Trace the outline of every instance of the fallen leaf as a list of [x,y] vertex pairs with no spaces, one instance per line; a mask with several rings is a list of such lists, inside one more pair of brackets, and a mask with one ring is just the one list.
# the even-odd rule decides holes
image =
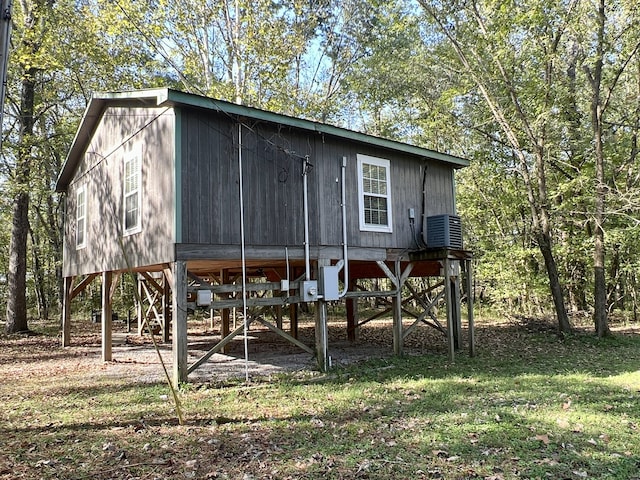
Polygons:
[[548,445],[550,442],[548,435],[544,434],[545,435],[537,435],[536,434],[535,439],[542,442],[543,444]]

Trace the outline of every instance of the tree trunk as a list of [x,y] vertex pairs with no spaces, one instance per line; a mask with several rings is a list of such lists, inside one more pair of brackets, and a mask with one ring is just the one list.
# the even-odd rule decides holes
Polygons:
[[600,0],[598,11],[598,33],[597,56],[593,75],[590,79],[592,87],[592,97],[591,106],[592,126],[594,138],[595,184],[594,240],[594,318],[595,330],[599,338],[610,334],[608,323],[607,306],[605,260],[605,235],[604,228],[606,187],[604,172],[603,127],[603,106],[601,100],[601,88],[604,52],[605,4],[605,0]]
[[540,233],[536,236],[539,247],[544,259],[553,301],[557,318],[559,331],[564,334],[571,332],[572,328],[568,318],[561,284],[560,284],[558,271],[556,262],[552,251],[550,237],[544,233]]
[[12,207],[12,227],[9,252],[9,271],[7,279],[8,289],[6,315],[6,333],[14,333],[28,331],[27,312],[26,280],[27,266],[27,246],[29,231],[28,211],[29,207],[29,182],[35,119],[34,120],[35,91],[37,68],[33,66],[33,61],[39,51],[41,46],[34,32],[38,27],[39,20],[38,16],[37,5],[33,5],[33,10],[25,13],[25,30],[22,41],[23,53],[19,61],[24,68],[22,76],[19,117],[19,145],[14,174],[14,197]]
[[6,333],[16,333],[28,331],[26,289],[28,214],[29,195],[20,188],[13,201],[12,214],[13,218],[9,252],[9,268],[7,280],[8,288],[6,311]]
[[40,246],[39,236],[34,233],[33,228],[29,228],[29,230],[31,241],[31,253],[33,261],[32,266],[32,273],[35,284],[34,287],[37,299],[38,311],[38,318],[46,321],[49,317],[49,305],[48,284],[42,259],[43,259]]

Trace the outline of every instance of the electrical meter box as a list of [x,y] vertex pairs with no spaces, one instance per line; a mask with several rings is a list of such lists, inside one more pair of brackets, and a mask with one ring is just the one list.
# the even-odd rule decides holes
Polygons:
[[302,297],[302,301],[307,302],[312,302],[318,300],[318,282],[314,280],[309,280],[307,281],[302,281],[300,285],[301,285],[301,289],[300,296]]
[[340,268],[337,266],[322,266],[320,269],[320,293],[325,301],[340,300],[339,283],[339,274]]
[[455,215],[445,214],[446,215],[429,216],[426,220],[427,237],[426,242],[428,248],[440,248],[463,249],[461,223],[460,217]]

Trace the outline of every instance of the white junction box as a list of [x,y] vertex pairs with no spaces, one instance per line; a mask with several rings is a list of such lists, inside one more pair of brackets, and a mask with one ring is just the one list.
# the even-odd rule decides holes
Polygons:
[[337,266],[324,266],[320,268],[320,292],[323,297],[323,300],[327,301],[340,300],[339,283],[339,274],[340,268]]

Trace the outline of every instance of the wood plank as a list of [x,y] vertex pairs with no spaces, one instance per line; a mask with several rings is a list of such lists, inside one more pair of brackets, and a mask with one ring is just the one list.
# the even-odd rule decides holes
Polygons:
[[102,273],[101,304],[102,302],[101,327],[101,351],[102,361],[112,361],[112,315],[110,293],[112,285],[113,273],[108,271]]
[[445,281],[444,279],[447,326],[447,336],[449,360],[454,362],[455,353],[453,316],[451,305],[452,300],[451,283],[449,280],[450,265],[450,261],[447,257],[444,261]]
[[[396,278],[395,283],[397,290],[396,294],[392,298],[393,322],[393,348],[395,355],[402,356],[404,352],[403,319],[402,321],[402,290],[400,281]],[[398,259],[395,263],[395,269],[397,277],[402,276],[401,268],[401,264]],[[393,282],[394,278],[390,277]]]
[[[258,298],[254,297],[246,299],[246,304],[248,308],[257,307],[283,305],[303,302],[301,296],[289,296],[287,297],[270,297]],[[218,310],[232,308],[239,308],[243,307],[243,302],[242,298],[236,298],[234,299],[229,299],[215,300],[211,305],[211,307]]]
[[475,327],[474,323],[473,298],[473,268],[471,260],[465,261],[466,273],[466,283],[467,305],[468,326],[469,332],[469,354],[472,358],[476,354],[475,347]]
[[186,284],[187,280],[186,269],[186,262],[178,261],[173,264],[173,282],[171,285],[172,295],[173,325],[172,338],[173,374],[172,378],[173,384],[176,389],[179,385],[187,380],[188,373],[187,358],[187,347],[188,343],[187,332],[187,299]]
[[154,288],[156,292],[162,293],[163,291],[163,287],[147,272],[142,272],[140,273],[147,282],[150,285]]
[[63,280],[62,315],[62,347],[69,347],[71,342],[71,305],[73,282],[74,277],[65,277]]
[[281,329],[273,325],[269,322],[259,317],[255,317],[254,319],[265,326],[272,331],[305,351],[311,354],[314,354],[314,350],[310,347],[306,345],[292,336],[288,334]]
[[[218,343],[201,357],[193,364],[189,367],[187,373],[191,373],[207,361],[211,356],[220,351],[230,342],[238,335],[243,332],[245,327],[244,323],[240,326],[235,329],[235,330],[225,337]],[[252,319],[247,319],[247,327],[252,321]]]
[[[86,275],[80,283],[76,287],[71,286],[72,289],[70,295],[70,299],[73,299],[79,294],[86,289],[86,288],[93,280],[95,278],[100,275],[98,273],[91,273],[93,274]],[[70,277],[73,278],[75,277]]]

